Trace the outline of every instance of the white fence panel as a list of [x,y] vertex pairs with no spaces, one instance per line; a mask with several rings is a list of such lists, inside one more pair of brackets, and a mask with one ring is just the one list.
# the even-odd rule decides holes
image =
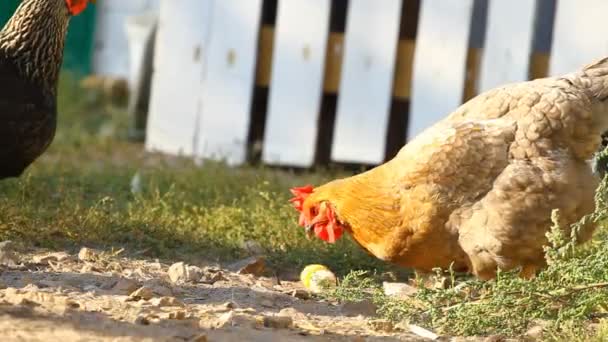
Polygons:
[[265,131],[263,159],[267,164],[278,164],[305,167],[311,166],[314,162],[320,105],[323,89],[324,66],[329,28],[330,0],[297,1],[287,0],[280,0],[275,33],[275,40],[268,114]]
[[350,0],[348,11],[344,55],[334,134],[334,139],[331,156],[333,160],[343,162],[368,163],[373,164],[383,162],[385,154],[385,144],[391,99],[402,4],[402,0]]
[[230,165],[243,163],[246,159],[247,143],[254,83],[258,36],[260,26],[262,0],[213,0],[212,15],[208,52],[208,59],[204,71],[202,95],[202,110],[198,125],[199,129],[196,156],[206,158],[223,159]]
[[171,154],[192,155],[195,149],[196,125],[198,121],[200,100],[201,84],[204,61],[205,42],[208,35],[211,7],[211,1],[191,0],[163,0],[161,4],[154,60],[154,70],[151,99],[147,125],[146,144],[147,149],[165,152]]
[[537,3],[536,0],[513,0],[509,1],[497,0],[490,0],[489,4],[487,26],[479,83],[479,93],[508,83],[521,82],[528,80],[534,30]]
[[422,0],[419,21],[413,69],[412,91],[408,130],[408,139],[412,138],[423,130],[441,119],[457,108],[462,103],[466,73],[466,61],[469,45],[469,37],[473,7],[473,0]]
[[570,0],[559,0],[557,4],[550,64],[550,75],[555,76],[579,70],[583,66],[595,60],[608,55],[608,44],[606,38],[608,34],[608,26],[606,22],[606,14],[608,10],[608,1],[602,0],[588,0],[584,1]]

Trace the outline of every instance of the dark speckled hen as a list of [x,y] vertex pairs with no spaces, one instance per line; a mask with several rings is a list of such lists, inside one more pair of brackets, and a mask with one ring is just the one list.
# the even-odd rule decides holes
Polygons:
[[20,176],[26,168],[44,152],[52,141],[55,134],[57,117],[57,92],[58,78],[63,58],[63,50],[69,21],[71,17],[83,11],[91,0],[23,0],[13,16],[0,32],[0,179]]

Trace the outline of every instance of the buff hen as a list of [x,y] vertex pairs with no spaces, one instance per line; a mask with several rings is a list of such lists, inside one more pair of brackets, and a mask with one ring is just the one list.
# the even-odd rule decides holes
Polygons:
[[[604,58],[576,72],[562,76],[508,85],[480,94],[406,144],[392,160],[369,171],[317,187],[308,186],[292,189],[294,206],[300,211],[300,223],[309,233],[329,242],[335,242],[343,232],[348,232],[359,245],[379,259],[425,272],[438,267],[470,272],[482,279],[490,279],[496,276],[497,269],[506,270],[521,268],[521,277],[531,277],[546,264],[542,247],[547,243],[546,233],[551,225],[550,217],[552,209],[560,209],[563,228],[594,211],[594,193],[599,181],[588,164],[601,143],[601,135],[608,127],[608,58]],[[587,241],[596,227],[590,223],[579,232],[579,241]]]

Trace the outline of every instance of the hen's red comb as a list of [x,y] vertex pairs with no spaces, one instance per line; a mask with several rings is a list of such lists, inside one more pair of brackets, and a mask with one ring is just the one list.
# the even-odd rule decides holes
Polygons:
[[87,5],[88,2],[95,3],[95,0],[66,0],[66,4],[71,15],[77,15],[84,11],[86,9]]
[[295,209],[301,213],[299,219],[299,226],[306,226],[305,217],[302,212],[303,208],[303,204],[305,200],[313,191],[314,187],[311,185],[307,185],[302,187],[295,187],[289,190],[295,196],[289,200],[293,204]]
[[289,190],[295,197],[291,198],[290,201],[298,211],[302,211],[303,203],[308,196],[312,193],[314,188],[310,185],[305,185],[307,186],[299,187],[295,187]]

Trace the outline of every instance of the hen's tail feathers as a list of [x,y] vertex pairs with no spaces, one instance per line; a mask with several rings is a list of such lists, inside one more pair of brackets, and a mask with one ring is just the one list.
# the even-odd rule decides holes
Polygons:
[[608,98],[608,57],[605,57],[587,65],[582,70],[582,75],[579,74],[578,78],[584,87],[588,89],[595,99],[602,102]]
[[583,69],[583,71],[586,71],[591,69],[595,69],[608,68],[608,57],[605,57],[586,65]]

